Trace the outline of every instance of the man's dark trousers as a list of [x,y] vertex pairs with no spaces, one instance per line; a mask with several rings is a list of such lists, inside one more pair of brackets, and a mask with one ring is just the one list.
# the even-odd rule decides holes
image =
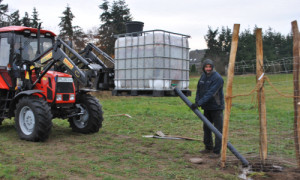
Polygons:
[[[212,132],[208,127],[208,126],[204,124],[203,126],[204,134],[204,140],[205,148],[208,150],[213,150],[214,153],[219,154],[220,154],[222,144],[222,140],[215,137],[215,146],[213,146],[212,133]],[[222,133],[223,125],[223,110],[204,110],[204,115],[216,128],[221,133]]]

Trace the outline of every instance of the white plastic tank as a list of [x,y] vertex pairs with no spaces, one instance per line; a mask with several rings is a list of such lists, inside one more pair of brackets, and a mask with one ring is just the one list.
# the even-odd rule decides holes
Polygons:
[[182,90],[188,90],[189,84],[189,49],[188,40],[189,36],[160,30],[154,30],[150,31],[146,31],[137,33],[130,33],[118,36],[115,45],[115,90],[172,90],[173,85]]

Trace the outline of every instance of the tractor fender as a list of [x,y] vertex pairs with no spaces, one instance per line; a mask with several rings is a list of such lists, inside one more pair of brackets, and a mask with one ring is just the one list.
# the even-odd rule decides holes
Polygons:
[[20,98],[24,97],[25,96],[29,96],[36,93],[42,95],[42,96],[44,99],[45,101],[46,99],[45,95],[44,95],[42,90],[25,90],[27,91],[23,91],[19,93],[16,95],[15,96],[12,100],[9,107],[9,117],[14,117],[14,112],[16,108],[16,105]]
[[97,92],[97,90],[93,89],[85,88],[81,88],[78,92],[77,90],[77,94],[86,94],[90,92]]

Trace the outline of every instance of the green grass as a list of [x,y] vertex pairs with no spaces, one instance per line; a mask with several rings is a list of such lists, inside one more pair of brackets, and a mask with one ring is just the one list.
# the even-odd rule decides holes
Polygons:
[[[20,140],[15,130],[13,120],[5,120],[0,128],[0,179],[103,179],[107,180],[122,179],[238,179],[239,168],[235,166],[224,170],[220,169],[217,163],[209,162],[199,165],[190,164],[188,158],[202,156],[197,152],[205,147],[198,141],[167,140],[146,138],[141,136],[152,134],[157,131],[162,131],[166,134],[177,135],[203,139],[202,123],[182,101],[177,97],[113,97],[106,93],[96,94],[103,106],[104,114],[103,128],[96,134],[85,135],[72,132],[66,120],[56,119],[52,120],[54,125],[49,140],[43,143],[34,143]],[[267,95],[267,106],[269,154],[276,157],[282,157],[293,162],[295,158],[293,140],[293,106],[291,98],[284,98],[277,95],[267,83],[265,87]],[[259,156],[259,126],[256,100],[256,96],[234,97],[230,123],[229,140],[242,154],[251,153]],[[256,85],[254,76],[248,76],[236,76],[234,80],[234,94],[241,94],[249,92]],[[279,90],[291,94],[293,87],[278,85],[283,82],[291,83],[292,75],[273,75],[269,77]],[[190,80],[190,88],[193,92],[189,100],[194,101],[198,77],[194,76]],[[132,118],[121,116],[113,116],[117,114],[130,114]]]

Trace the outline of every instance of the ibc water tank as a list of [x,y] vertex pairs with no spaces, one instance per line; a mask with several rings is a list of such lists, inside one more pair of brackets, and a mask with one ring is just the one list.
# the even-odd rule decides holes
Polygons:
[[123,92],[128,92],[132,94],[133,91],[135,95],[143,95],[147,94],[151,95],[152,91],[160,96],[173,95],[173,86],[177,86],[177,88],[183,91],[186,95],[190,95],[189,86],[189,49],[188,40],[189,36],[161,30],[153,30],[151,31],[145,31],[141,32],[140,36],[136,36],[136,33],[129,33],[121,35],[118,35],[115,44],[115,88],[113,94],[117,95]]

